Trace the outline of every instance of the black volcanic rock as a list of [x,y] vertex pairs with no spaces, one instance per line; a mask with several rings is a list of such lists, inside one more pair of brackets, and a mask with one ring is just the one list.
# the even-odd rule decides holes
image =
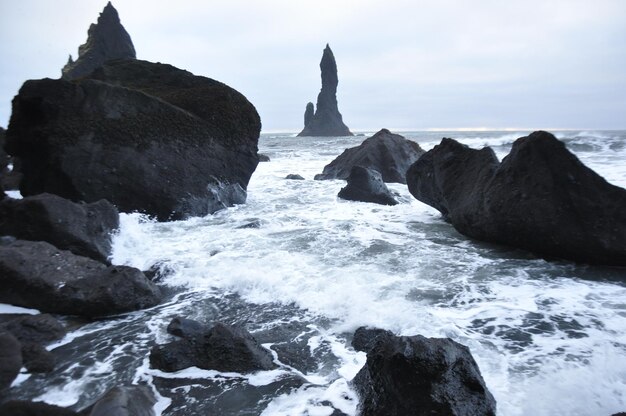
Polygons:
[[[145,386],[125,386],[123,387],[116,387],[109,390],[91,407],[87,409],[89,411],[88,416],[155,416],[154,406],[156,399],[150,389]],[[84,410],[81,414],[85,414]]]
[[372,169],[359,166],[353,166],[351,170],[350,175],[347,180],[347,185],[337,194],[340,198],[348,200],[375,203],[385,205],[394,205],[398,204],[393,195],[382,180],[380,173]]
[[315,113],[315,108],[313,103],[309,102],[306,106],[304,117],[304,125],[305,127],[309,125],[313,118]]
[[6,315],[0,315],[0,331],[5,331],[9,332],[18,339],[21,343],[37,343],[46,344],[60,339],[64,337],[66,333],[65,328],[62,323],[52,316],[48,314],[40,314],[36,315],[27,315],[13,316],[6,320]]
[[0,176],[2,176],[8,172],[7,167],[10,161],[10,159],[4,148],[6,140],[6,130],[0,126]]
[[298,174],[288,174],[285,178],[285,179],[292,180],[305,180],[305,178]]
[[21,416],[75,416],[79,414],[66,408],[48,404],[44,402],[39,402],[19,400],[11,400],[0,404],[0,415]]
[[24,196],[47,192],[75,201],[94,202],[105,198],[123,212],[139,211],[154,216],[161,221],[209,214],[225,207],[245,202],[247,184],[258,163],[257,144],[260,131],[260,119],[253,105],[242,95],[224,84],[166,65],[137,60],[107,62],[87,78],[74,81],[42,79],[26,82],[13,101],[13,111],[7,135],[7,150],[22,160],[23,179],[19,188]]
[[191,366],[220,371],[245,373],[260,370],[269,370],[277,367],[273,362],[271,353],[260,345],[252,335],[242,328],[230,326],[219,322],[211,327],[205,327],[201,324],[188,320],[181,322],[179,317],[177,322],[173,321],[168,329],[177,334],[183,335],[183,339],[154,347],[150,354],[150,366],[171,373]]
[[312,108],[312,104],[308,102],[305,114],[305,127],[297,136],[352,136],[352,134],[343,122],[341,114],[339,112],[336,94],[338,85],[337,66],[334,56],[328,44],[323,52],[323,56],[320,64],[322,83],[322,87],[317,100],[317,109],[311,117]]
[[406,173],[408,169],[424,152],[418,144],[386,129],[382,129],[371,137],[366,139],[358,146],[347,149],[329,164],[324,167],[323,173],[316,175],[315,180],[334,179],[347,179],[353,166],[360,166],[374,169],[380,173],[384,182],[406,183]]
[[358,339],[359,347],[367,350],[367,360],[365,365],[354,378],[352,382],[359,395],[360,401],[358,408],[361,416],[388,415],[425,415],[483,416],[496,415],[496,402],[486,386],[479,369],[468,348],[449,339],[426,338],[421,336],[399,337],[385,331],[359,329],[364,333],[354,336]]
[[419,200],[438,209],[458,231],[470,237],[520,248],[545,256],[597,264],[626,266],[626,190],[610,184],[600,176],[582,164],[565,146],[550,133],[540,131],[516,140],[510,152],[500,164],[491,149],[473,150],[451,139],[445,139],[419,159],[409,170],[407,177],[410,192]]
[[62,251],[47,243],[18,240],[6,245],[0,246],[0,302],[36,309],[46,312],[93,317],[109,315],[126,312],[153,306],[160,301],[160,290],[137,269],[125,266],[107,266],[97,261],[85,257],[77,256],[68,251]]
[[85,256],[106,263],[111,250],[111,235],[119,226],[119,216],[116,208],[104,199],[90,204],[78,204],[55,195],[45,193],[21,199],[6,199],[0,202],[0,234],[14,236],[18,239],[49,242],[58,248],[64,250],[69,250],[75,254]]
[[99,17],[97,23],[90,26],[86,43],[79,47],[78,56],[77,60],[73,61],[70,55],[68,62],[62,70],[62,76],[66,79],[76,79],[87,75],[107,61],[118,59],[136,59],[136,53],[131,39],[129,35],[121,24],[118,13],[109,1],[105,7]]
[[19,373],[22,366],[21,344],[12,334],[5,332],[0,332],[0,391],[10,386]]

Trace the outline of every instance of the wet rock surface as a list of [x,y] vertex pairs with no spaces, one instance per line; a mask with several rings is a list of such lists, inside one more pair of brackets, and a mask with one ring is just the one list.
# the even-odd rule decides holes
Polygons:
[[393,195],[382,180],[380,173],[372,169],[366,168],[359,166],[354,166],[351,170],[350,175],[347,180],[347,185],[337,194],[340,198],[348,200],[375,203],[383,205],[394,205],[398,204]]

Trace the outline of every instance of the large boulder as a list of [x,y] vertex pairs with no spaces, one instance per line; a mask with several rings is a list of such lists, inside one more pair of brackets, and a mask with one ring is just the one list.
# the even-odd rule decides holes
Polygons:
[[348,200],[375,203],[383,205],[394,205],[398,204],[393,195],[383,181],[379,172],[375,170],[358,166],[353,166],[347,181],[347,185],[337,194],[340,198]]
[[118,59],[133,59],[137,56],[130,36],[121,24],[117,10],[109,2],[105,7],[99,17],[97,23],[90,26],[88,32],[88,38],[85,44],[80,46],[78,52],[78,57],[75,62],[70,55],[68,62],[62,70],[62,77],[68,79],[75,79],[87,75],[107,61]]
[[0,202],[0,234],[14,236],[19,239],[48,242],[60,249],[69,250],[75,254],[89,257],[102,262],[106,262],[111,250],[111,235],[119,226],[119,216],[115,207],[106,200],[102,200],[89,204],[78,204],[55,195],[45,193],[21,199],[5,199]]
[[468,348],[449,339],[426,338],[421,336],[399,337],[385,331],[360,328],[355,336],[359,346],[367,352],[367,360],[365,366],[361,369],[352,382],[358,393],[360,400],[358,408],[362,416],[387,415],[422,415],[487,416],[496,414],[496,402],[484,383],[477,365]]
[[90,413],[81,412],[81,414],[92,416],[155,416],[154,405],[156,402],[154,395],[148,387],[144,386],[127,386],[125,387],[116,387],[111,389],[100,398],[92,407],[87,409]]
[[337,66],[333,53],[328,44],[326,44],[320,64],[322,83],[322,87],[317,99],[317,108],[313,114],[313,103],[307,103],[304,119],[305,117],[305,127],[297,136],[353,136],[348,127],[343,123],[342,116],[338,109],[337,99],[336,95],[338,83]]
[[230,326],[219,322],[210,327],[204,327],[200,324],[192,324],[193,321],[176,318],[170,326],[170,331],[184,338],[163,345],[155,346],[150,353],[150,363],[152,367],[169,372],[177,371],[191,366],[218,371],[245,373],[260,370],[269,370],[275,368],[271,353],[260,345],[252,335],[242,328]]
[[515,141],[509,154],[500,164],[490,148],[479,150],[471,149],[451,139],[445,139],[419,159],[409,170],[407,177],[410,192],[419,200],[438,209],[459,232],[476,239],[518,247],[549,258],[561,258],[596,264],[626,266],[626,190],[610,184],[586,166],[550,133],[539,131]]
[[21,344],[12,334],[5,332],[0,332],[0,391],[10,386],[19,373],[22,366]]
[[125,266],[107,266],[97,261],[74,254],[68,251],[62,251],[47,243],[18,240],[0,247],[0,302],[36,309],[46,312],[93,317],[109,315],[136,310],[156,305],[161,299],[160,290],[137,269]]
[[136,60],[108,62],[89,77],[72,82],[48,79],[27,81],[13,101],[13,111],[7,135],[7,150],[21,159],[23,179],[19,188],[24,196],[48,192],[76,201],[94,202],[106,198],[124,212],[138,211],[154,216],[159,220],[179,219],[189,216],[202,216],[231,205],[245,202],[247,184],[258,162],[257,145],[260,129],[260,119],[254,107],[238,92],[223,84],[167,65]]
[[374,169],[381,173],[384,182],[406,183],[406,173],[408,169],[424,152],[416,142],[407,139],[400,135],[391,133],[388,129],[383,129],[364,141],[358,146],[347,149],[329,164],[325,166],[322,173],[315,176],[315,180],[334,179],[347,179],[353,166],[360,166]]

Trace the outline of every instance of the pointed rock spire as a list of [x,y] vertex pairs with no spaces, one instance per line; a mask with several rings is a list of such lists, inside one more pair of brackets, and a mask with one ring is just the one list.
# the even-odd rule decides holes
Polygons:
[[117,11],[110,2],[105,7],[99,17],[97,23],[90,26],[86,43],[79,47],[78,58],[73,62],[69,61],[62,70],[62,77],[66,79],[75,79],[87,75],[99,67],[105,62],[116,59],[136,59],[136,53],[131,38],[122,25]]
[[307,104],[304,116],[304,123],[305,127],[310,123],[314,116],[314,106],[312,102],[307,103]]
[[322,87],[317,100],[317,109],[307,124],[307,115],[310,107],[307,104],[307,111],[305,114],[305,129],[297,136],[351,136],[352,134],[343,122],[342,117],[338,109],[338,105],[336,95],[338,83],[337,68],[336,62],[333,53],[328,44],[326,44],[320,64],[322,83]]

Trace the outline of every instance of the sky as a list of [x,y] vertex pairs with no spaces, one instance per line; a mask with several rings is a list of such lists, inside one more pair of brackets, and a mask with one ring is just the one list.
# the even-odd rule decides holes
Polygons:
[[[167,63],[228,84],[248,97],[261,116],[264,132],[301,131],[306,102],[315,102],[321,85],[319,64],[324,46],[329,43],[337,60],[339,81],[338,100],[343,119],[352,131],[381,129],[404,130],[481,128],[504,129],[626,129],[626,0],[314,0],[219,1],[199,0],[112,0],[122,22],[132,39],[139,59]],[[26,79],[57,78],[70,53],[76,58],[78,46],[85,42],[89,25],[96,21],[107,0],[0,0],[0,55],[3,59],[0,81],[0,126],[7,127],[12,99]]]

